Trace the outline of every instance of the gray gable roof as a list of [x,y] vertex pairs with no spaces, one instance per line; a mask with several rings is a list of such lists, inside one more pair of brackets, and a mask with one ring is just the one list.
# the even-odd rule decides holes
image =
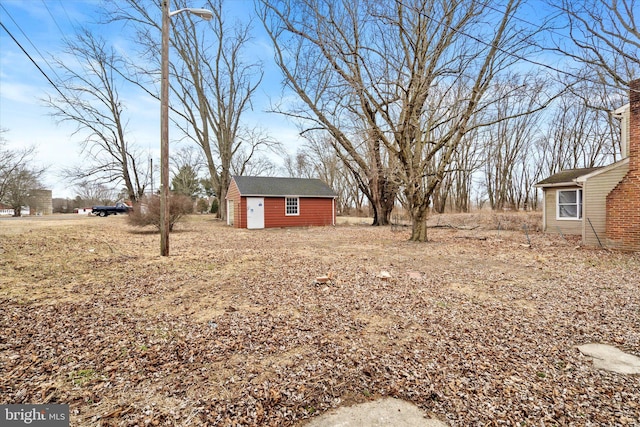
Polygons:
[[241,196],[278,196],[321,197],[330,198],[337,197],[336,193],[326,184],[322,181],[318,179],[288,178],[276,177],[263,177],[235,176],[231,178],[235,181]]
[[575,180],[581,176],[586,175],[595,171],[602,168],[600,167],[591,168],[571,169],[562,171],[551,176],[535,184],[538,187],[556,186],[563,184],[576,185]]

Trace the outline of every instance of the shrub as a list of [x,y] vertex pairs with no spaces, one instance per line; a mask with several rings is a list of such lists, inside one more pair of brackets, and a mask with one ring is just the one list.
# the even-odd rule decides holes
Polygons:
[[217,214],[219,209],[219,203],[217,198],[214,198],[211,205],[210,213],[215,214]]
[[[144,227],[150,225],[154,226],[160,231],[160,196],[156,195],[152,195],[144,198],[141,202],[138,209],[135,209],[128,217],[129,224],[139,227]],[[181,220],[184,215],[193,213],[193,201],[187,196],[171,193],[168,198],[169,208],[169,230],[172,231],[175,224]]]
[[201,198],[200,197],[197,201],[197,212],[200,213],[207,213],[207,212],[209,209],[208,203],[207,199]]

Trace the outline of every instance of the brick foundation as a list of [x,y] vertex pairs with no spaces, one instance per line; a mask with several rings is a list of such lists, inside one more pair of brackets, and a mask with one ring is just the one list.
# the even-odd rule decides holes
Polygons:
[[627,173],[614,189],[607,195],[606,204],[606,231],[607,241],[610,247],[625,250],[640,251],[640,79],[631,82],[629,96],[630,106],[629,129],[629,169]]

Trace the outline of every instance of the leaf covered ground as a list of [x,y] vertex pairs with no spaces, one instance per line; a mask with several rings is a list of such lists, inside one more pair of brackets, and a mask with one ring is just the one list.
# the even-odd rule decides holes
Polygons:
[[[123,217],[0,220],[0,403],[69,403],[72,426],[183,425],[297,425],[334,407],[390,396],[408,400],[451,426],[494,425],[640,426],[640,378],[597,370],[575,347],[590,342],[611,344],[631,354],[640,355],[640,255],[579,247],[575,239],[539,234],[528,226],[530,243],[523,229],[498,230],[467,216],[452,229],[443,218],[430,218],[429,243],[411,243],[407,227],[370,227],[358,224],[333,227],[247,231],[230,228],[208,216],[192,217],[171,234],[171,257],[159,257],[159,236],[151,230],[132,229]],[[331,273],[332,283],[316,284],[314,278]],[[392,276],[385,280],[379,276],[383,270]]]

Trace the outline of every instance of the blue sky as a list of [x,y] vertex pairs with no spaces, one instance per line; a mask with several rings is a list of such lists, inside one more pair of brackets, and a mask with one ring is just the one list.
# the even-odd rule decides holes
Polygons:
[[[4,29],[0,28],[0,128],[8,130],[2,134],[12,148],[36,146],[37,150],[37,164],[50,167],[43,180],[46,187],[52,189],[54,197],[75,197],[75,189],[61,177],[60,171],[81,162],[80,147],[81,136],[73,134],[74,126],[68,123],[58,124],[41,100],[46,94],[56,94],[53,87]],[[97,25],[101,0],[0,0],[0,19],[3,24],[45,72],[55,81],[55,74],[49,64],[51,55],[59,55],[64,37],[73,37],[75,25],[89,25],[124,50],[129,42],[119,27]],[[254,33],[248,56],[264,62],[264,80],[253,100],[253,111],[248,111],[243,117],[249,127],[257,126],[266,130],[272,138],[282,143],[287,153],[294,154],[303,143],[295,126],[282,116],[266,112],[271,101],[278,103],[281,91],[281,74],[274,64],[270,43],[259,21],[254,20]],[[120,93],[124,100],[129,118],[129,138],[154,161],[154,165],[159,165],[159,102],[141,92],[130,91],[125,94]],[[534,25],[553,10],[542,0],[530,0],[519,13],[520,26]],[[554,54],[541,53],[519,64],[523,71],[538,67],[537,63],[543,63],[550,67],[569,71],[564,58]],[[227,19],[245,20],[254,15],[252,0],[225,0]],[[173,141],[180,135],[170,130],[171,152],[178,150],[185,144]],[[567,41],[563,30],[553,31],[554,38]],[[194,7],[201,6],[196,0],[190,0],[189,4]],[[157,188],[158,175],[153,186]]]
[[[45,94],[54,94],[55,90],[4,29],[0,28],[0,128],[8,130],[2,134],[11,148],[36,146],[37,150],[36,163],[49,168],[43,179],[45,186],[53,190],[53,197],[75,197],[74,188],[60,176],[61,169],[80,163],[80,136],[71,135],[76,127],[69,123],[58,124],[56,119],[50,116],[51,111],[44,106],[41,100]],[[2,23],[49,77],[55,81],[55,74],[50,65],[50,56],[60,52],[63,38],[73,36],[73,27],[79,24],[90,25],[96,22],[100,0],[0,0],[0,19]],[[269,99],[280,95],[280,76],[273,63],[267,40],[262,32],[259,22],[254,22],[255,34],[252,43],[252,55],[265,63],[265,78],[255,97],[253,111],[249,111],[245,117],[249,123],[266,129],[272,137],[283,143],[287,150],[293,153],[301,143],[294,125],[277,115],[264,113],[269,108]],[[159,125],[160,107],[158,101],[141,94],[125,94],[127,111],[135,120],[131,120],[128,128],[135,143],[159,164]],[[253,2],[249,0],[227,0],[230,16],[244,20],[253,10]],[[95,26],[104,36],[125,43],[118,29]],[[172,143],[171,150],[181,149],[180,143]]]

